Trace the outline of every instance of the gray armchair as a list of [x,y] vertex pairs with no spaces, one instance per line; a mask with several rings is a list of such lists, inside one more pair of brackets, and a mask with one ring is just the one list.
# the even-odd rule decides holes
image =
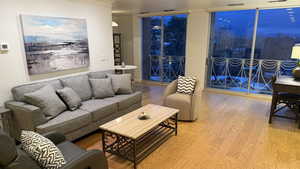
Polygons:
[[[108,169],[107,161],[102,151],[96,150],[85,151],[74,144],[66,140],[64,135],[57,133],[54,132],[43,135],[52,141],[60,150],[64,156],[67,163],[62,169]],[[14,140],[0,130],[0,168],[15,169],[41,169],[39,165],[27,154],[20,147],[15,144]]]
[[198,116],[197,109],[198,111],[197,106],[200,100],[199,87],[198,83],[196,84],[196,88],[194,94],[190,95],[175,92],[177,91],[177,80],[175,80],[169,84],[166,88],[163,95],[163,105],[169,107],[175,108],[180,110],[178,116],[178,120],[185,121],[193,121],[197,119],[197,114]]

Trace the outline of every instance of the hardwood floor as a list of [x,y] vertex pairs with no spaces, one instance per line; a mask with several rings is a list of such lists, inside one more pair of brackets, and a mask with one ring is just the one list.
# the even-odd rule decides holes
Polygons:
[[[284,119],[274,119],[273,124],[268,125],[268,114],[270,105],[270,101],[265,100],[211,93],[204,92],[200,110],[198,120],[194,122],[179,122],[179,135],[172,137],[138,165],[139,169],[300,169],[300,135],[295,122]],[[139,89],[143,90],[144,94],[143,99],[143,104],[152,103],[158,104],[161,103],[161,96],[165,87],[154,85],[138,85]],[[99,133],[95,133],[78,141],[77,144],[82,147],[88,149],[101,149],[100,139],[101,135]],[[109,156],[108,159],[110,169],[131,169],[133,164],[115,156]]]

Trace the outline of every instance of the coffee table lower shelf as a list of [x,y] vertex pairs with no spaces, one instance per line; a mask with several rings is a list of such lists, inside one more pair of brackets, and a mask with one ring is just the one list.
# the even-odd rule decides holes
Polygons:
[[138,163],[148,156],[149,154],[155,150],[169,138],[174,134],[177,135],[177,113],[176,116],[165,121],[161,123],[157,126],[140,137],[136,139],[134,139],[115,133],[108,131],[102,130],[102,136],[103,152],[113,154],[128,160],[134,163],[134,169],[136,169]]

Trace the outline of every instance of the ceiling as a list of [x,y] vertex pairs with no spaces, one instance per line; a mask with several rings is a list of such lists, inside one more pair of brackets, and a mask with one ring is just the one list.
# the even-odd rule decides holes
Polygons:
[[[113,13],[128,13],[151,12],[157,12],[165,10],[182,10],[205,9],[209,9],[214,10],[212,9],[228,8],[227,4],[238,3],[244,3],[245,5],[238,8],[246,8],[267,7],[290,6],[300,6],[300,0],[288,0],[285,2],[281,2],[269,3],[270,0],[112,0],[113,9]],[[234,7],[229,7],[232,8]]]

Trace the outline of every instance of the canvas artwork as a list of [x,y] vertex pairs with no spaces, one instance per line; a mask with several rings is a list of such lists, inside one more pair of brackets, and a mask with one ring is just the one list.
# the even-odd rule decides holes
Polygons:
[[89,54],[88,41],[87,28],[85,19],[62,18],[58,17],[32,16],[33,15],[21,15],[21,20],[22,24],[26,55],[28,71],[30,75],[41,74],[58,71],[70,69],[80,68],[89,66]]

